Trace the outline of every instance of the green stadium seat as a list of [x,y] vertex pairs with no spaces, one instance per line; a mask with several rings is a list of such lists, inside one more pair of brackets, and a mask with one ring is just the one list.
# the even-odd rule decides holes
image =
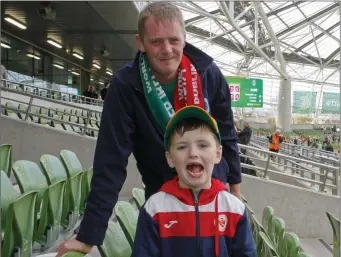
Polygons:
[[261,257],[279,257],[272,243],[267,234],[261,231],[259,233],[260,241],[257,247],[258,256]]
[[340,257],[340,221],[334,217],[331,213],[327,212],[326,212],[328,219],[330,222],[332,227],[333,233],[333,257]]
[[138,208],[141,208],[145,202],[145,193],[143,189],[137,188],[133,188],[132,191],[132,195],[136,205],[137,205]]
[[118,201],[114,208],[115,214],[119,223],[122,228],[127,239],[132,248],[133,246],[134,239],[135,237],[136,229],[137,225],[138,213],[129,202],[123,201]]
[[274,209],[270,206],[268,206],[263,209],[262,220],[262,224],[264,228],[267,232],[268,234],[269,230],[269,227],[271,227],[272,217],[273,219],[274,213]]
[[5,115],[7,115],[9,117],[16,119],[20,119],[20,118],[17,113],[19,112],[18,105],[18,104],[10,102],[6,102],[6,107],[8,107],[13,109],[15,110],[12,110],[5,108]]
[[79,215],[81,195],[81,177],[82,173],[79,173],[70,177],[68,176],[66,171],[62,163],[56,156],[44,154],[40,159],[41,164],[44,172],[47,177],[50,184],[59,181],[67,179],[65,188],[63,208],[62,221],[63,226],[68,230],[72,229],[76,223],[78,219]]
[[63,150],[60,152],[60,156],[63,163],[64,164],[69,177],[73,176],[81,172],[83,172],[83,169],[81,164],[77,156],[74,152],[67,150]]
[[35,241],[47,248],[53,245],[57,239],[59,235],[61,220],[64,193],[65,181],[61,181],[49,186],[46,178],[36,163],[24,160],[14,162],[13,166],[13,170],[20,189],[21,193],[26,193],[32,191],[37,191],[38,195],[37,194],[36,214],[38,222],[35,234]]
[[85,203],[87,198],[90,191],[90,187],[91,181],[93,174],[93,168],[91,168],[84,172],[83,171],[82,178],[82,193],[80,207],[80,211],[82,214],[85,209]]
[[118,222],[109,221],[108,226],[104,240],[102,245],[98,247],[100,253],[102,257],[130,257],[132,252],[131,246],[130,245],[125,235]]
[[285,224],[283,220],[283,219],[277,217],[272,219],[271,226],[270,225],[268,234],[276,249],[279,254],[281,251],[280,247],[283,246],[283,240],[285,229]]
[[11,257],[13,256],[28,257],[32,256],[32,250],[34,233],[35,221],[36,218],[35,211],[37,192],[32,191],[21,195],[18,194],[13,187],[10,180],[4,171],[1,171],[1,188],[2,230],[3,239],[1,253],[1,257]]
[[9,144],[2,144],[0,147],[0,170],[2,170],[6,173],[8,177],[10,177],[12,162],[12,146]]
[[253,234],[254,241],[257,248],[259,251],[259,247],[258,247],[261,243],[262,239],[260,238],[260,234],[258,233],[262,232],[266,234],[267,233],[260,222],[256,219],[255,215],[252,214],[250,217],[250,223]]
[[297,256],[298,257],[313,257],[309,254],[304,252],[299,252]]
[[299,244],[299,239],[295,233],[289,232],[285,232],[284,235],[283,241],[283,245],[279,247],[281,252],[279,253],[281,257],[297,257],[299,253],[300,243]]

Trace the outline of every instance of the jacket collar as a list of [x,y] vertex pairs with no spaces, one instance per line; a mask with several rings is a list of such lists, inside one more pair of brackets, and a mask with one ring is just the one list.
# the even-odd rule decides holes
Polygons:
[[[160,191],[168,193],[176,197],[182,202],[185,204],[194,206],[194,198],[192,193],[190,189],[181,188],[179,185],[178,181],[179,179],[177,175],[175,178],[167,182],[161,187]],[[216,179],[212,178],[211,181],[211,188],[209,189],[202,189],[199,194],[198,200],[198,204],[201,205],[205,205],[210,203],[216,198],[217,194],[221,191],[226,191],[228,190],[224,183]]]
[[[196,47],[191,44],[186,42],[184,49],[184,53],[192,62],[198,71],[200,75],[204,74],[213,61],[213,58],[208,55]],[[138,51],[133,62],[132,69],[132,73],[130,77],[130,81],[134,88],[143,93],[143,89],[140,76],[139,67],[139,57],[140,51]]]

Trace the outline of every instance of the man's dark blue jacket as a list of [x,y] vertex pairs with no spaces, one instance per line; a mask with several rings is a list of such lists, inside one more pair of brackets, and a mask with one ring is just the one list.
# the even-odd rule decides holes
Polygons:
[[[159,190],[163,183],[174,178],[176,174],[167,164],[163,142],[163,131],[158,125],[149,108],[144,93],[140,77],[138,63],[138,53],[132,65],[127,65],[117,72],[108,90],[104,104],[93,165],[94,172],[91,184],[91,190],[87,200],[86,211],[77,238],[78,240],[91,245],[99,245],[103,242],[109,218],[111,217],[113,208],[117,201],[119,193],[125,181],[127,173],[126,168],[130,154],[133,153],[146,188],[146,198]],[[202,81],[205,103],[213,117],[217,120],[222,139],[223,157],[221,163],[216,166],[212,176],[225,183],[234,184],[241,183],[240,163],[233,120],[233,115],[231,107],[231,99],[228,85],[223,75],[210,56],[186,42],[184,53],[192,62],[198,71]]]

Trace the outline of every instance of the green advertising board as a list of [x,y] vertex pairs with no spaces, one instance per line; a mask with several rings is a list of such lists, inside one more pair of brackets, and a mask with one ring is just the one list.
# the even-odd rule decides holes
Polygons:
[[325,92],[323,93],[322,104],[322,108],[321,112],[323,113],[336,114],[340,113],[340,93],[329,93]]
[[232,77],[225,77],[227,82],[228,82],[231,96],[232,107],[240,107],[259,108],[263,108],[263,80],[259,79],[248,78]]
[[316,97],[317,93],[316,92],[306,91],[294,91],[293,94],[293,113],[307,114],[314,113],[316,109]]

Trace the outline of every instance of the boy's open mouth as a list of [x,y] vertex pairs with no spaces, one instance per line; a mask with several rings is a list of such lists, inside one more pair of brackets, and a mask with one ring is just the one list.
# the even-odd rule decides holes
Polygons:
[[201,164],[197,163],[191,163],[186,166],[187,170],[188,171],[190,176],[194,178],[197,178],[201,176],[204,170],[204,168]]

